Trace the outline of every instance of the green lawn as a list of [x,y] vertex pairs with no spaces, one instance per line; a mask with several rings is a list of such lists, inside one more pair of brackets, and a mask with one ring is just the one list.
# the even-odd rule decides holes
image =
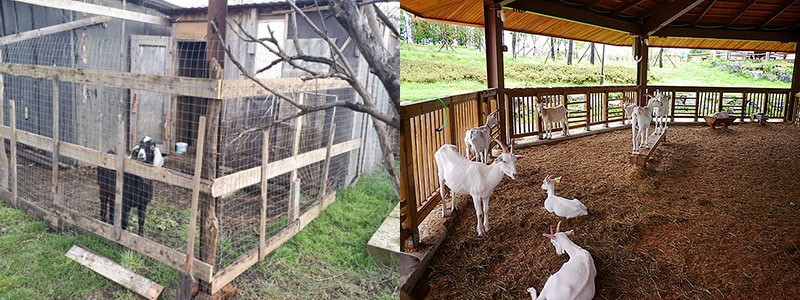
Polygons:
[[[402,44],[401,49],[401,68],[401,101],[416,101],[459,94],[487,88],[484,80],[470,80],[466,79],[433,81],[425,79],[442,75],[441,72],[460,72],[485,74],[485,53],[472,48],[456,47],[453,51],[446,50],[438,51],[438,46],[424,45]],[[673,60],[676,64],[675,68],[665,60],[664,68],[650,67],[650,85],[703,86],[767,87],[788,88],[791,84],[783,82],[748,78],[712,67],[709,62],[681,62]],[[556,62],[544,62],[543,58],[520,57],[513,59],[505,52],[504,63],[507,74],[505,84],[508,87],[543,86],[562,86],[577,85],[573,83],[529,80],[518,80],[509,77],[525,77],[524,74],[509,74],[509,70],[519,66],[529,64],[550,66],[554,69],[564,69],[563,58]],[[607,73],[611,69],[629,68],[630,72],[635,73],[635,63],[631,61],[607,61]],[[584,62],[574,69],[600,68],[599,63],[593,67]],[[588,81],[581,85],[598,85],[599,81]],[[450,66],[452,70],[447,69],[442,66]],[[438,67],[433,69],[429,65]]]
[[[364,177],[352,188],[339,190],[336,201],[301,232],[244,275],[246,280],[239,279],[235,284],[240,290],[241,299],[299,299],[344,298],[389,299],[398,297],[398,266],[377,265],[368,255],[365,246],[367,241],[398,201],[385,174]],[[74,244],[82,245],[166,287],[161,299],[175,299],[177,272],[148,258],[90,234],[67,232],[58,233],[49,231],[45,224],[0,201],[0,299],[137,299],[136,295],[65,257],[64,253]]]

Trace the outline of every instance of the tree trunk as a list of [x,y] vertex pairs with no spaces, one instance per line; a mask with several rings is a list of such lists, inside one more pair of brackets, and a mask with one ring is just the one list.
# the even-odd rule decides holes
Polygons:
[[567,65],[572,65],[573,47],[573,40],[570,39],[568,42],[567,55]]

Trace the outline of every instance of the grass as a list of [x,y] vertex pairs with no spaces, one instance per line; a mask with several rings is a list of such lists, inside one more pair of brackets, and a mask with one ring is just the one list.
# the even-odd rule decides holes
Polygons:
[[[385,174],[365,176],[354,187],[339,190],[336,201],[301,232],[288,242],[274,251],[268,258],[246,273],[247,280],[238,279],[236,283],[244,299],[275,299],[359,298],[380,299],[397,298],[397,266],[384,266],[375,263],[366,253],[366,242],[398,201]],[[91,234],[70,232],[51,232],[45,224],[0,201],[0,299],[137,299],[137,295],[63,256],[73,244],[82,245],[166,287],[161,299],[174,299],[178,273],[171,268]],[[163,215],[183,213],[176,211],[163,211]],[[163,226],[174,226],[165,220]]]
[[[424,45],[401,44],[401,59],[406,61],[405,67],[401,62],[401,101],[416,101],[470,92],[487,88],[484,81],[468,80],[462,80],[427,82],[411,82],[402,78],[428,78],[432,75],[423,73],[428,72],[435,72],[447,69],[441,68],[441,64],[450,65],[456,70],[469,70],[485,73],[485,53],[471,48],[455,47],[453,51],[438,51],[438,46]],[[675,61],[676,67],[665,61],[665,68],[650,67],[651,85],[708,86],[765,87],[788,88],[790,83],[748,78],[712,67],[709,62],[683,62]],[[517,80],[511,77],[525,78],[524,74],[507,74],[505,82],[506,87],[517,87],[536,86],[540,87],[577,85],[572,83],[562,82],[551,82],[547,80]],[[544,58],[519,57],[513,60],[507,52],[504,57],[504,66],[507,72],[514,69],[523,69],[521,65],[532,64],[540,65],[544,64]],[[409,62],[421,62],[425,64],[435,63],[439,68],[435,71],[416,68],[409,68]],[[635,63],[631,61],[607,61],[607,67],[630,67],[635,73]],[[563,58],[559,61],[546,63],[552,66],[563,67]],[[581,85],[598,85],[599,81],[589,81]],[[588,66],[584,61],[581,66]],[[600,65],[595,65],[598,70]]]

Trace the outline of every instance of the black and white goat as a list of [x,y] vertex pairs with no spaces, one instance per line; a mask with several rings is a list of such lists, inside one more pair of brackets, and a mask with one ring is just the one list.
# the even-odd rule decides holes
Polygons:
[[[138,234],[143,235],[147,207],[152,198],[153,192],[153,185],[151,180],[148,180],[136,175],[125,173],[123,181],[123,193],[122,228],[127,230],[129,216],[131,208],[137,208],[138,224]],[[114,170],[99,167],[97,170],[98,181],[100,193],[100,220],[113,225],[115,191],[116,187],[116,174]],[[148,135],[141,140],[131,150],[128,159],[134,159],[144,163],[150,164],[156,167],[162,167],[164,162],[163,156],[153,140]],[[112,154],[116,154],[112,149],[106,153]]]

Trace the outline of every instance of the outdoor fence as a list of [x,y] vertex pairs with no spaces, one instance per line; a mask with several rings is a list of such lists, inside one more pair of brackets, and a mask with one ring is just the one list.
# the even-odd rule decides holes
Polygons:
[[[8,143],[0,143],[0,195],[12,205],[23,208],[57,228],[79,228],[115,242],[176,269],[192,274],[216,292],[301,230],[335,199],[334,189],[351,183],[364,169],[364,141],[370,134],[369,119],[346,109],[331,108],[277,123],[298,110],[248,79],[214,79],[215,67],[207,58],[217,56],[205,42],[171,43],[167,37],[131,36],[130,53],[125,44],[70,32],[0,45],[0,137]],[[324,79],[303,81],[298,78],[263,79],[264,84],[304,104],[314,105],[336,100],[357,101],[356,93],[344,81]],[[129,158],[132,147],[149,135],[164,155],[163,168]],[[142,198],[150,198],[145,215],[131,210],[127,230],[123,229],[123,208]],[[101,214],[101,194],[105,191],[113,198],[111,218]],[[175,152],[176,142],[188,143],[187,152]],[[139,177],[143,183],[129,185],[128,178]],[[138,233],[139,221],[144,223],[142,235]]]
[[[402,176],[401,181],[401,233],[402,249],[409,237],[416,248],[419,238],[419,226],[441,200],[438,188],[438,172],[434,157],[435,152],[442,144],[455,144],[464,155],[467,151],[463,141],[464,133],[469,129],[483,124],[485,120],[483,113],[496,110],[498,103],[495,90],[486,90],[441,98],[404,104],[401,108],[402,131],[400,139]],[[545,102],[545,108],[564,104],[567,109],[570,129],[583,128],[591,131],[591,126],[614,127],[624,126],[628,117],[624,111],[624,106],[638,99],[637,87],[630,85],[617,86],[598,86],[519,88],[505,89],[503,95],[506,108],[503,115],[508,117],[499,121],[508,128],[507,135],[512,140],[543,134],[542,121],[536,111],[536,104]],[[799,108],[790,106],[790,89],[769,88],[647,86],[649,94],[657,90],[671,96],[669,116],[671,122],[693,123],[703,122],[703,116],[730,108],[742,122],[749,122],[750,114],[763,113],[773,120],[788,120],[788,113]],[[559,124],[553,130],[560,130]]]

